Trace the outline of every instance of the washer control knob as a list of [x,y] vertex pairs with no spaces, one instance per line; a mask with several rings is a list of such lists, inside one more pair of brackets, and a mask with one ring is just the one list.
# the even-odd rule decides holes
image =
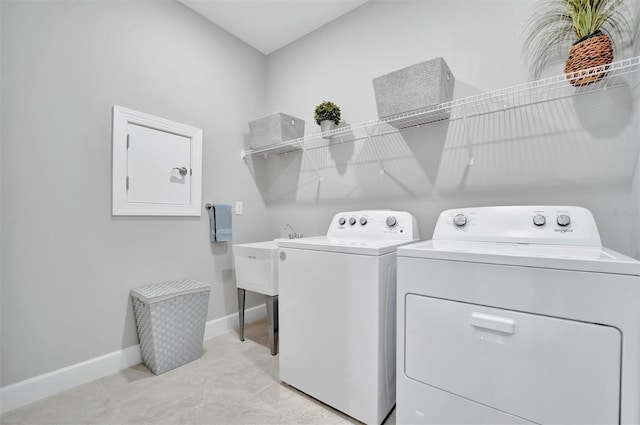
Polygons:
[[360,225],[364,225],[363,226],[367,224],[367,222],[368,222],[366,217],[361,217],[359,221]]
[[557,217],[557,224],[560,226],[564,227],[568,226],[571,222],[571,220],[569,216],[565,214],[562,214]]
[[534,225],[539,227],[545,225],[546,221],[546,217],[540,214],[538,214],[533,217],[533,223]]
[[341,226],[345,224],[346,222],[345,218],[344,217],[340,217],[338,222]]
[[349,224],[352,226],[356,224],[356,218],[352,217],[349,220]]
[[453,222],[456,227],[464,227],[467,223],[467,219],[465,215],[463,214],[458,214],[453,218]]
[[392,216],[388,216],[386,220],[386,225],[390,228],[392,228],[396,226],[397,225],[397,221],[396,217]]

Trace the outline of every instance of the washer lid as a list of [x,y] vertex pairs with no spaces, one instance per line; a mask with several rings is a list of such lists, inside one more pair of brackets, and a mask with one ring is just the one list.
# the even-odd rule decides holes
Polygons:
[[414,242],[416,240],[402,240],[367,238],[339,238],[327,236],[319,236],[297,239],[277,239],[279,248],[289,248],[352,254],[369,255],[373,255],[377,256],[393,252],[400,246]]
[[631,258],[606,248],[597,247],[557,245],[529,244],[464,241],[433,240],[417,243],[402,247],[398,249],[398,256],[441,260],[482,263],[571,270],[632,275],[640,276],[640,262]]

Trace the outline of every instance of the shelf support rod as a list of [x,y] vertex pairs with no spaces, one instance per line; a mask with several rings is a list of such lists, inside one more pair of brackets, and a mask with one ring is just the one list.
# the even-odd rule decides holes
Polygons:
[[322,181],[322,176],[315,163],[308,153],[307,149],[305,149],[304,143],[302,140],[300,143],[300,147],[306,157],[313,167],[317,175],[319,181]]
[[468,121],[466,105],[464,103],[462,106],[462,115],[464,131],[465,145],[466,143],[468,153],[467,166],[471,166],[474,165],[474,160],[472,148],[471,138]]
[[365,128],[365,132],[367,141],[367,143],[371,148],[374,154],[374,156],[378,165],[378,171],[381,176],[385,174],[386,172],[383,165],[382,161],[374,144],[372,141],[372,137],[370,133],[371,129],[372,128]]

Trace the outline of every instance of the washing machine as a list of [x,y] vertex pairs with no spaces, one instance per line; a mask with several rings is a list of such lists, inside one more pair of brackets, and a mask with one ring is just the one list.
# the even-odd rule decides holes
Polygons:
[[334,217],[325,236],[286,240],[279,240],[279,311],[280,339],[279,368],[282,381],[364,423],[379,425],[395,405],[396,247],[419,240],[419,234],[415,218],[407,212],[383,210],[369,210],[337,213]]
[[467,423],[482,424],[523,423],[556,424],[589,424],[640,423],[640,262],[602,247],[596,223],[590,212],[580,207],[550,206],[512,206],[447,210],[439,216],[432,240],[398,248],[398,370],[396,419],[399,424],[434,423],[441,424]]

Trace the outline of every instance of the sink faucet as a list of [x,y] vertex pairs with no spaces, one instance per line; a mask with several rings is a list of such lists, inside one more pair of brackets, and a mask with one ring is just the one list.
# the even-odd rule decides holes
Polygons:
[[288,234],[289,239],[303,238],[303,235],[298,233],[297,232],[291,225],[287,223],[284,227],[284,230],[287,230],[288,227],[292,232]]

